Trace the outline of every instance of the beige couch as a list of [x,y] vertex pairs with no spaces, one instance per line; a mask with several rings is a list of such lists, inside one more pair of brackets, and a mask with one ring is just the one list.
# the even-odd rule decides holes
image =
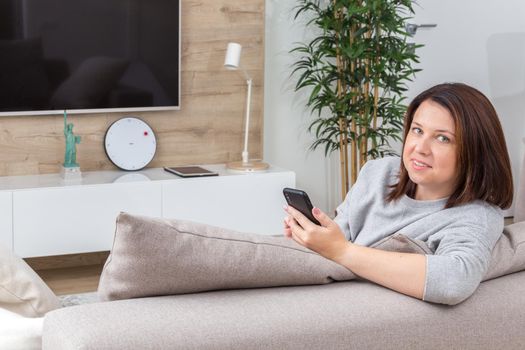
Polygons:
[[[387,349],[525,349],[525,271],[519,272],[525,265],[525,223],[509,225],[495,247],[486,280],[470,298],[455,306],[438,305],[421,301],[368,282],[358,280],[342,281],[355,278],[350,271],[283,237],[268,237],[235,232],[200,224],[176,220],[154,219],[122,214],[118,219],[114,245],[101,277],[99,292],[101,299],[110,301],[59,309],[47,314],[44,322],[43,349],[55,350],[68,349]],[[425,253],[425,243],[413,241],[397,233],[378,243],[378,249]],[[296,285],[284,287],[260,288],[283,285]]]
[[318,286],[285,287],[213,292],[115,301],[71,307],[52,311],[45,318],[43,337],[43,350],[78,349],[336,349],[517,349],[525,349],[525,272],[519,272],[482,283],[477,292],[463,303],[455,306],[446,306],[426,303],[370,283],[359,281],[341,282]]

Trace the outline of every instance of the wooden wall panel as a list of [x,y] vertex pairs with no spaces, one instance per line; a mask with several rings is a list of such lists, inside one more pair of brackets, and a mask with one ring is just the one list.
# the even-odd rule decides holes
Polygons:
[[[246,85],[241,72],[228,71],[223,68],[226,45],[230,40],[243,44],[241,63],[253,78],[250,141],[250,158],[260,158],[262,153],[264,53],[264,0],[182,0],[181,83],[181,111],[85,114],[69,115],[68,120],[74,123],[74,132],[82,137],[82,142],[77,147],[77,158],[82,171],[115,169],[104,153],[103,140],[106,129],[116,120],[127,115],[136,116],[146,121],[156,133],[158,146],[156,156],[148,167],[157,167],[196,163],[222,163],[240,159],[243,143]],[[64,156],[63,118],[58,114],[54,116],[26,116],[0,117],[0,175],[16,175],[58,172]]]

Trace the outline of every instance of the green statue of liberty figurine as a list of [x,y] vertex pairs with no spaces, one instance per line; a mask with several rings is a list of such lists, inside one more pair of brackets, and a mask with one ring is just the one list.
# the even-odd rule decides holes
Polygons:
[[64,109],[64,125],[65,147],[65,156],[63,166],[66,168],[72,168],[79,167],[79,165],[76,161],[76,145],[81,143],[81,137],[74,135],[73,130],[73,123],[67,123],[67,113]]

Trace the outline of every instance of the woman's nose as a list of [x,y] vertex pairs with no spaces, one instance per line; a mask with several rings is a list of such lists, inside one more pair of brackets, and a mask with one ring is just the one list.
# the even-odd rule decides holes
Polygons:
[[416,152],[423,154],[429,154],[430,152],[430,140],[429,140],[426,138],[421,138],[417,140],[415,147]]

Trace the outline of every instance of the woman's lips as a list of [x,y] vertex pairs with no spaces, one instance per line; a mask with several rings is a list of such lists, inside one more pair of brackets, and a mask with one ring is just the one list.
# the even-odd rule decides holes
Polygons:
[[424,162],[414,159],[412,159],[411,162],[413,166],[413,168],[417,170],[421,170],[429,168],[433,168],[431,166]]

